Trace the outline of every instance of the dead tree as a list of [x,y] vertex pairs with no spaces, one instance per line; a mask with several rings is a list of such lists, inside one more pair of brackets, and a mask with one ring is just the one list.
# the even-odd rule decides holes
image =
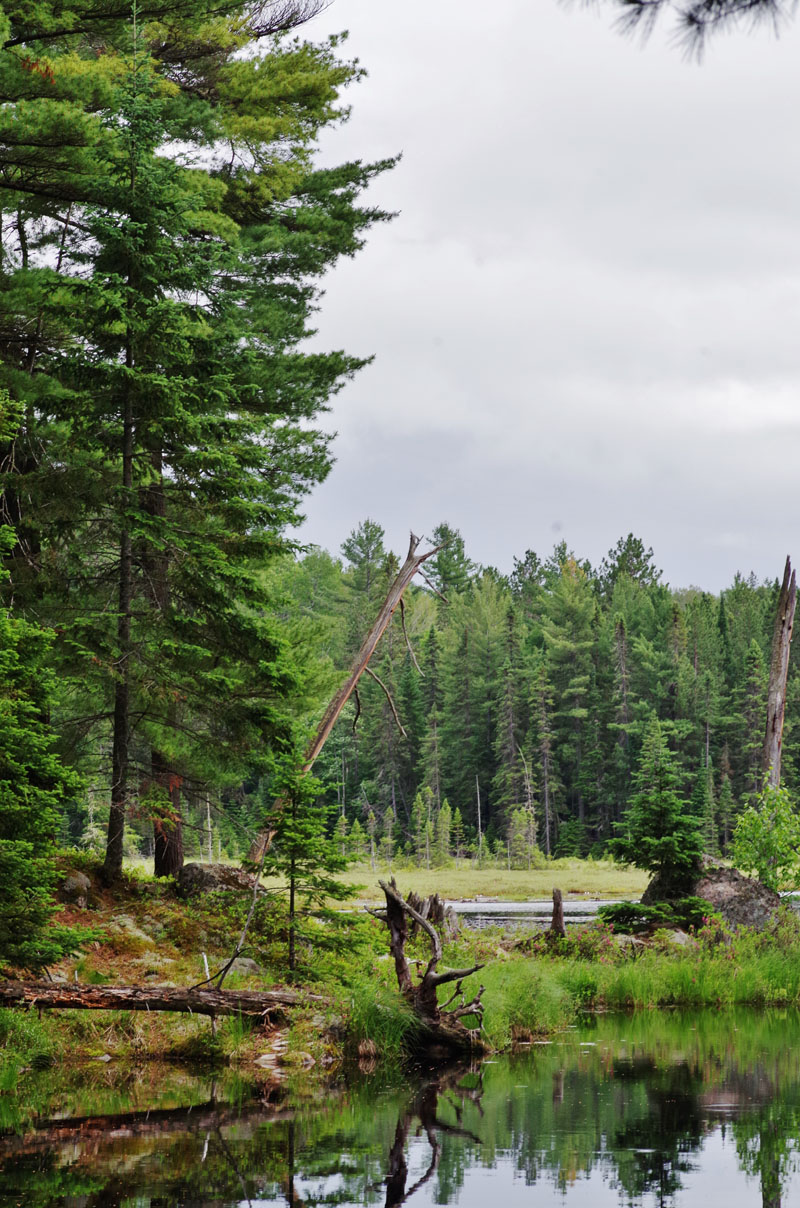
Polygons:
[[[398,607],[402,605],[402,598],[407,588],[424,563],[441,549],[441,545],[420,554],[418,550],[421,539],[412,533],[406,558],[391,586],[374,622],[353,662],[347,679],[331,700],[304,755],[302,771],[306,773],[311,770],[345,705],[355,690],[361,677],[368,669],[368,663]],[[257,862],[274,837],[274,833],[260,835],[249,852],[249,861]]]
[[554,888],[552,893],[553,901],[553,909],[550,929],[550,933],[552,937],[562,938],[566,936],[562,893],[560,889]]
[[210,1016],[242,1015],[268,1022],[276,1016],[284,1016],[285,1009],[310,1002],[323,1006],[329,1002],[325,997],[281,990],[263,991],[226,991],[215,989],[121,986],[87,986],[42,982],[0,981],[0,1008],[111,1010],[158,1012],[177,1012]]
[[[464,979],[482,968],[483,964],[476,964],[469,968],[437,971],[443,954],[441,940],[435,927],[401,895],[393,878],[389,883],[378,881],[387,901],[384,909],[370,911],[376,918],[385,923],[389,931],[390,952],[394,960],[395,971],[400,992],[412,1008],[420,1026],[421,1039],[425,1042],[435,1042],[458,1050],[481,1049],[485,1047],[480,1037],[483,1021],[482,986],[469,1002],[465,1001],[462,985]],[[422,977],[415,983],[405,950],[409,937],[409,920],[428,936],[431,954]],[[453,996],[440,1006],[437,993],[439,986],[456,982]],[[472,1016],[479,1021],[476,1028],[468,1029],[461,1020]]]
[[765,785],[777,788],[780,783],[781,754],[789,658],[796,602],[796,577],[787,556],[782,584],[779,595],[773,635],[768,691],[766,728],[762,756],[762,771]]

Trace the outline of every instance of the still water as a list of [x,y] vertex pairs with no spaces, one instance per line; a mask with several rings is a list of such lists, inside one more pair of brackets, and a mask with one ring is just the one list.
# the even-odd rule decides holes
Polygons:
[[226,1208],[233,1205],[415,1205],[505,1208],[662,1205],[733,1208],[800,1204],[800,1018],[790,1011],[689,1014],[647,1013],[632,1017],[604,1017],[506,1058],[434,1072],[417,1070],[391,1081],[378,1071],[353,1071],[330,1090],[259,1090],[246,1081],[144,1067],[123,1077],[109,1067],[24,1074],[17,1091],[0,1095],[0,1204],[73,1208]]

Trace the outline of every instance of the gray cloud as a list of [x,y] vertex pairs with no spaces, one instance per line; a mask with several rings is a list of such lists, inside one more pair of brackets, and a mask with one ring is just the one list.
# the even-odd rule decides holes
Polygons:
[[320,317],[318,342],[377,357],[336,399],[330,418],[338,461],[327,483],[310,499],[302,538],[334,548],[366,514],[380,520],[399,549],[410,525],[423,532],[444,518],[462,529],[473,558],[505,568],[529,546],[545,553],[560,537],[595,562],[628,529],[652,544],[670,582],[720,588],[739,569],[773,577],[796,542],[794,470],[800,450],[800,157],[794,119],[800,92],[796,68],[800,27],[781,39],[739,35],[714,44],[700,67],[656,37],[643,50],[612,32],[609,13],[501,0],[491,9],[472,0],[411,1],[391,9],[372,0],[337,0],[308,33],[350,28],[350,47],[371,73],[352,93],[353,119],[325,141],[325,158],[376,158],[402,149],[403,162],[373,186],[371,201],[402,212],[394,223],[373,233],[364,252],[332,273]]

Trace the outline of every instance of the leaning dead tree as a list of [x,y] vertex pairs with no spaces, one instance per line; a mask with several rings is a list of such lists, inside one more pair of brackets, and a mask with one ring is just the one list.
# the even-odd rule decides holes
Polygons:
[[766,729],[762,754],[762,770],[765,784],[774,787],[779,787],[782,743],[789,659],[796,602],[796,577],[787,556],[782,584],[779,595],[774,628],[769,676]]
[[[441,544],[423,553],[418,552],[421,539],[411,532],[407,556],[392,584],[373,624],[365,638],[352,664],[347,678],[330,702],[304,754],[302,769],[304,774],[311,770],[345,705],[355,691],[363,674],[369,671],[368,664],[380,640],[387,628],[398,606],[402,607],[403,594],[424,563],[442,549]],[[275,832],[265,832],[260,835],[249,852],[249,861],[258,862],[272,842]]]
[[[462,983],[464,979],[484,967],[478,963],[469,968],[438,971],[443,956],[441,938],[432,923],[403,898],[393,878],[390,882],[378,881],[386,899],[385,908],[368,911],[386,925],[389,931],[390,952],[394,960],[396,977],[400,991],[413,1010],[419,1022],[423,1041],[432,1041],[457,1049],[481,1049],[485,1047],[481,1039],[484,1009],[481,999],[483,985],[471,1000],[467,1002]],[[405,949],[409,938],[409,922],[416,925],[428,937],[431,952],[426,968],[419,981],[415,982]],[[456,982],[453,994],[443,1005],[438,1002],[438,987]],[[476,1028],[468,1029],[462,1021],[470,1017],[477,1020]]]

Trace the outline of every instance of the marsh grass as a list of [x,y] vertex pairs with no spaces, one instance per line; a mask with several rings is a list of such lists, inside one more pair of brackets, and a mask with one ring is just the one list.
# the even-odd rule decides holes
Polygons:
[[352,979],[348,988],[346,1002],[347,1014],[346,1027],[352,1046],[357,1049],[359,1041],[373,1041],[380,1059],[399,1062],[411,1044],[418,1029],[418,1022],[410,1007],[402,998],[394,987],[386,983],[384,979],[363,975]]
[[359,887],[359,900],[374,900],[380,896],[378,880],[394,875],[404,895],[411,890],[426,895],[435,892],[451,900],[470,899],[479,896],[500,898],[513,901],[549,898],[555,884],[565,893],[593,897],[639,897],[650,879],[647,873],[606,860],[597,861],[566,858],[549,861],[543,868],[527,870],[511,870],[501,867],[451,866],[427,870],[395,863],[391,869],[378,860],[374,872],[368,864],[353,865],[340,879]]

